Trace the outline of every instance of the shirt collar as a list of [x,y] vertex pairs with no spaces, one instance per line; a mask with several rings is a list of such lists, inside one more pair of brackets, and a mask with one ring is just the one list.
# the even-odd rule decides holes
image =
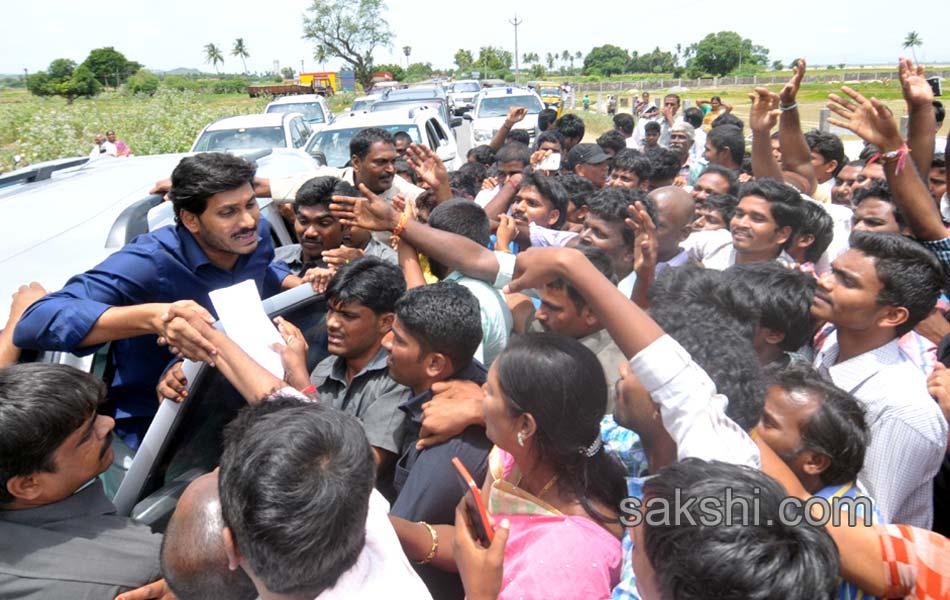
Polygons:
[[39,507],[19,510],[0,510],[0,521],[4,521],[28,525],[37,526],[86,516],[112,514],[116,511],[115,506],[107,498],[100,480],[96,479],[90,484],[66,498],[57,502]]
[[835,365],[839,352],[836,330],[828,336],[822,349],[816,357],[816,365],[820,371],[826,372],[830,377],[835,385],[844,390],[852,393],[871,377],[883,369],[903,362],[897,337],[883,345]]
[[[387,362],[388,356],[388,351],[382,346],[380,346],[373,358],[354,376],[351,382],[367,373],[388,368]],[[342,357],[336,357],[329,370],[328,377],[346,385],[346,360]]]
[[[205,265],[215,266],[210,260],[191,233],[180,223],[176,225],[176,231],[181,242],[183,256],[187,264],[193,272],[197,272],[199,268]],[[258,245],[262,242],[263,236],[269,235],[269,230],[266,229],[266,218],[260,217],[258,227]],[[251,257],[252,254],[240,255],[231,272],[237,272]]]

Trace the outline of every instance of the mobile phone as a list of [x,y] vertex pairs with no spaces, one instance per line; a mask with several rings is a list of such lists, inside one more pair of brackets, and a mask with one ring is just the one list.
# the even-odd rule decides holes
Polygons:
[[556,171],[560,169],[561,161],[561,153],[553,153],[547,157],[540,163],[538,168],[542,170],[551,171]]
[[927,80],[931,87],[934,95],[937,97],[942,96],[941,79],[940,77],[935,76],[927,79]]
[[479,487],[467,469],[458,457],[453,457],[452,462],[456,469],[460,480],[466,489],[464,496],[470,520],[475,531],[476,539],[482,546],[487,547],[492,543],[494,532],[490,525],[489,515],[483,503]]

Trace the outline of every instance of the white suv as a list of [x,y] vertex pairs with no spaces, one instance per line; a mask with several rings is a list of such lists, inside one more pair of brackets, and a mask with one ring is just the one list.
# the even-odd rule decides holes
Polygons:
[[537,93],[527,89],[510,87],[493,88],[484,89],[476,96],[473,110],[462,117],[471,121],[471,148],[489,143],[503,124],[508,114],[509,108],[519,106],[527,109],[527,114],[523,120],[516,124],[514,128],[528,130],[532,145],[537,133],[537,118],[540,111],[545,107]]
[[447,93],[450,103],[450,107],[455,115],[460,115],[474,107],[475,96],[482,90],[480,83],[476,80],[460,80],[452,83],[448,86]]
[[317,130],[324,125],[332,122],[334,118],[323,96],[316,94],[303,94],[276,98],[265,107],[265,113],[288,113],[293,112],[302,114],[304,119],[313,130]]
[[300,113],[287,113],[253,114],[236,116],[219,119],[206,126],[197,137],[190,150],[191,152],[244,150],[276,148],[303,148],[311,135],[311,130]]

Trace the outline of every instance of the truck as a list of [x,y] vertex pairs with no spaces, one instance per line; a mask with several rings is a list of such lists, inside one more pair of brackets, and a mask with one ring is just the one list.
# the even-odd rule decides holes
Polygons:
[[280,84],[264,85],[254,85],[248,86],[249,97],[256,97],[264,95],[281,96],[304,94],[318,94],[326,97],[331,96],[339,89],[339,80],[336,73],[303,73],[294,80],[288,80]]

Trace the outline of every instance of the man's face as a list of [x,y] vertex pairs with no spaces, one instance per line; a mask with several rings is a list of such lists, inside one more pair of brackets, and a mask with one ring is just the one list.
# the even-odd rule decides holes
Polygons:
[[877,198],[869,197],[862,201],[854,210],[852,221],[852,231],[868,231],[884,233],[904,233],[896,219],[893,205]]
[[811,163],[814,167],[818,183],[824,183],[833,177],[833,173],[837,166],[837,160],[830,160],[826,161],[824,157],[819,153],[815,151],[810,151]]
[[782,156],[780,148],[780,140],[773,138],[770,142],[772,154],[773,157],[781,168],[782,162]]
[[512,207],[512,215],[518,223],[525,225],[529,223],[534,223],[539,226],[549,228],[553,227],[560,217],[560,213],[547,198],[543,197],[535,187],[522,187],[517,193],[515,201]]
[[875,162],[864,167],[858,175],[852,189],[864,189],[870,187],[873,181],[885,181],[886,179],[883,168],[879,163]]
[[674,116],[678,110],[680,106],[680,102],[678,98],[674,96],[668,96],[664,98],[664,108],[672,110]]
[[209,198],[204,212],[200,215],[194,215],[185,211],[181,211],[182,221],[198,242],[210,259],[214,254],[223,257],[230,257],[249,254],[256,250],[259,240],[258,230],[259,216],[259,208],[250,183],[234,189],[217,193]]
[[114,426],[114,421],[111,417],[94,413],[86,419],[78,429],[69,435],[53,454],[53,462],[55,469],[53,473],[39,472],[31,475],[40,484],[43,496],[33,501],[37,503],[47,504],[61,500],[69,496],[83,485],[103,472],[111,465],[114,457],[110,433]]
[[575,172],[579,175],[591,181],[598,190],[605,186],[607,174],[609,167],[608,161],[596,164],[584,163],[580,164],[575,167]]
[[811,394],[800,392],[788,392],[774,384],[767,391],[763,413],[760,421],[756,428],[757,433],[766,444],[787,463],[799,479],[805,479],[807,474],[803,469],[808,456],[801,451],[801,428],[820,406]]
[[394,145],[377,140],[370,148],[365,157],[361,159],[354,155],[352,161],[357,183],[363,183],[373,192],[378,194],[387,191],[392,185],[395,174],[395,161],[398,156]]
[[855,183],[860,172],[860,168],[856,166],[844,166],[836,177],[836,182],[831,191],[832,203],[850,207],[852,206],[852,188]]
[[361,304],[353,302],[344,305],[332,299],[328,306],[326,325],[328,337],[328,349],[330,353],[345,358],[354,358],[364,355],[378,345],[391,326],[391,316],[383,315],[378,315],[371,309]]
[[499,172],[498,181],[500,185],[503,185],[508,179],[514,175],[521,175],[525,169],[525,164],[519,161],[510,161],[506,162],[502,162],[498,164],[498,168]]
[[688,154],[693,142],[685,132],[679,131],[670,131],[670,139],[669,148],[678,154],[683,161]]
[[408,331],[397,316],[393,319],[392,329],[382,338],[382,345],[390,352],[387,360],[389,375],[397,382],[414,390],[427,381],[422,349],[419,343]]
[[403,157],[411,143],[411,140],[401,137],[395,139],[394,147],[396,152],[399,157]]
[[106,137],[108,141],[114,143],[116,140],[116,136],[114,132],[107,132]]
[[624,224],[607,221],[593,214],[588,214],[584,227],[578,237],[579,243],[588,246],[596,246],[608,254],[618,275],[629,272],[633,261],[633,250],[624,242],[623,233]]
[[778,256],[785,241],[789,238],[791,231],[789,227],[778,228],[771,212],[770,203],[763,198],[756,196],[744,196],[739,202],[730,224],[733,240],[733,247],[740,253],[752,253]]
[[696,217],[692,225],[693,231],[708,231],[724,229],[728,226],[721,212],[706,205],[697,204],[695,211]]
[[100,134],[97,134],[94,139],[95,143],[95,144],[100,145],[105,141],[104,137]]
[[584,307],[579,313],[575,304],[570,297],[565,286],[557,286],[545,285],[542,290],[540,300],[541,304],[535,313],[535,317],[546,332],[551,332],[577,339],[584,337],[592,332],[593,319],[588,308]]
[[297,206],[294,225],[296,234],[300,241],[304,262],[319,259],[323,251],[337,248],[342,244],[343,238],[342,227],[337,219],[331,215],[326,205],[316,205],[312,206]]
[[930,168],[929,181],[928,179],[930,193],[936,202],[940,201],[942,197],[946,192],[947,188],[947,184],[946,169],[939,167]]
[[831,322],[840,330],[864,331],[873,329],[890,308],[879,306],[877,299],[883,286],[876,272],[874,259],[855,249],[849,249],[835,260],[832,264],[831,272],[820,276],[811,310],[812,315],[817,319]]
[[710,194],[717,194],[721,195],[728,194],[729,188],[729,181],[720,174],[711,172],[702,174],[696,181],[691,192],[695,201],[699,204],[706,200]]
[[541,143],[538,150],[544,151],[549,150],[553,153],[561,153],[562,149],[561,144],[555,141],[547,140]]
[[371,239],[371,232],[368,230],[354,226],[347,226],[342,229],[342,239],[341,244],[351,248],[355,248],[364,249]]
[[690,214],[681,206],[677,206],[676,202],[666,201],[657,203],[657,220],[656,224],[657,245],[657,254],[660,260],[668,260],[679,252],[679,245],[687,236],[691,227]]
[[657,146],[660,135],[660,132],[653,130],[655,131],[645,132],[644,143],[645,147],[649,148]]
[[704,148],[703,157],[709,164],[723,164],[720,158],[720,151],[716,150],[709,139],[707,138]]
[[640,187],[640,179],[638,175],[631,171],[616,169],[611,172],[608,186],[630,188],[636,189]]

